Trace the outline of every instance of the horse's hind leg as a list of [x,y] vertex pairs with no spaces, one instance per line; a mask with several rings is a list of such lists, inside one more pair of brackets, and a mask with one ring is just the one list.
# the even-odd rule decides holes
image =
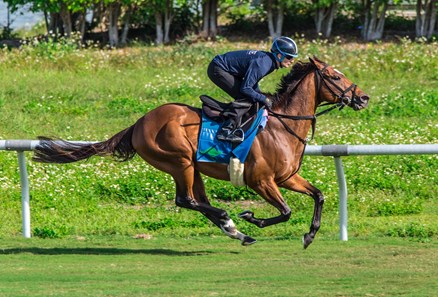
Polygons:
[[176,197],[175,201],[178,206],[194,210],[199,211],[223,231],[228,236],[234,239],[239,239],[243,245],[249,245],[257,242],[254,239],[238,231],[233,221],[229,216],[226,211],[215,207],[211,206],[209,201],[206,195],[204,185],[200,173],[190,166],[185,168],[183,175],[175,175],[174,178],[176,185]]
[[311,244],[314,239],[316,234],[320,227],[322,211],[324,200],[323,195],[320,190],[315,187],[306,180],[297,174],[296,174],[279,186],[297,192],[309,195],[314,199],[314,211],[309,233],[306,233],[303,238],[303,243],[305,249]]

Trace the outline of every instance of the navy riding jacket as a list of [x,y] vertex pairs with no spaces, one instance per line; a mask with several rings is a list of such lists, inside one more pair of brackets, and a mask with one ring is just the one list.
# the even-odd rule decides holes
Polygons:
[[266,98],[260,91],[258,83],[261,79],[278,68],[274,55],[270,52],[251,50],[242,50],[238,51],[234,51],[219,55],[218,55],[212,60],[215,63],[225,71],[236,77],[242,79],[241,93],[247,97],[252,99],[253,102],[259,101],[260,102],[265,102]]

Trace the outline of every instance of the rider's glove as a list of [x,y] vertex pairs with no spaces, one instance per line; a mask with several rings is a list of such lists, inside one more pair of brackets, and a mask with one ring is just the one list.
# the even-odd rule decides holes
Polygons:
[[269,109],[271,109],[272,105],[272,101],[268,98],[266,98],[264,102],[264,105]]

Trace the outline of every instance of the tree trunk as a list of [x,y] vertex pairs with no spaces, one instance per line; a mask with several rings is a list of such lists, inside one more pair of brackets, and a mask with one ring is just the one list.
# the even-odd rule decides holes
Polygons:
[[430,22],[429,31],[426,38],[431,39],[434,33],[437,21],[436,23],[436,21],[438,12],[436,11],[438,10],[437,5],[437,0],[433,0],[433,4],[431,4],[431,13]]
[[166,9],[164,13],[164,43],[167,44],[170,42],[170,29],[172,21],[174,16],[173,11],[173,1],[171,0],[166,0]]
[[109,45],[112,47],[117,47],[119,44],[118,23],[118,19],[120,15],[121,9],[121,4],[117,2],[114,2],[109,4],[108,9],[108,14],[109,28],[108,26]]
[[266,9],[268,22],[268,26],[270,37],[273,39],[278,37],[282,35],[282,28],[284,20],[284,8],[283,4],[279,1],[275,0],[267,0],[266,5]]
[[156,28],[156,44],[159,45],[163,44],[164,39],[163,24],[163,18],[161,12],[155,12]]
[[218,0],[209,0],[211,1],[210,18],[210,23],[209,27],[210,27],[209,37],[215,40],[218,32],[217,25],[217,17],[218,17],[217,13],[218,5]]
[[275,36],[278,37],[282,35],[282,30],[284,19],[284,9],[283,5],[279,4],[277,11],[277,18],[276,27]]
[[338,0],[337,0],[326,5],[322,4],[320,0],[313,0],[316,7],[314,19],[315,23],[316,31],[319,35],[320,32],[325,38],[329,38],[331,35],[332,28],[334,17],[335,17],[338,5]]
[[71,14],[66,3],[62,2],[60,8],[60,15],[63,23],[64,35],[66,37],[70,37],[72,32],[72,25]]
[[324,9],[320,8],[316,8],[314,19],[316,31],[317,33],[321,33],[322,31],[322,25],[324,17]]
[[57,39],[58,35],[62,34],[61,30],[60,25],[61,22],[59,13],[55,13],[51,12],[50,14],[48,26],[47,30],[49,35],[52,35],[56,37]]
[[422,0],[417,0],[416,11],[416,37],[425,37],[429,40],[432,36],[434,31],[436,21],[437,9],[437,0]]
[[210,9],[210,5],[209,0],[206,0],[203,4],[203,10],[202,8],[203,15],[202,20],[203,18],[202,28],[202,32],[201,30],[200,34],[203,38],[207,38],[208,37],[209,25]]
[[122,45],[126,45],[127,41],[128,33],[129,31],[130,21],[133,9],[134,9],[133,5],[128,5],[127,9],[124,14],[123,19],[123,26],[120,43]]
[[217,32],[217,18],[218,0],[205,0],[204,4],[203,5],[203,22],[202,31],[200,32],[200,36],[205,39],[209,39],[216,40]]
[[275,28],[274,23],[273,10],[272,5],[273,7],[272,0],[268,0],[266,4],[266,8],[268,24],[269,35],[273,38],[275,38]]
[[334,2],[330,7],[328,13],[328,15],[325,20],[324,29],[322,33],[325,38],[329,38],[331,35],[332,30],[333,26],[333,22],[337,11],[338,5],[338,3]]
[[385,17],[388,5],[388,0],[379,1],[365,0],[364,3],[364,23],[362,31],[362,38],[367,41],[378,40],[382,38],[384,29]]
[[49,34],[50,30],[49,18],[48,13],[45,9],[44,12],[44,19],[46,27],[47,34]]
[[81,38],[81,42],[83,42],[85,33],[86,22],[85,15],[86,12],[85,11],[83,12],[78,12],[77,15],[75,23],[75,31],[80,33]]

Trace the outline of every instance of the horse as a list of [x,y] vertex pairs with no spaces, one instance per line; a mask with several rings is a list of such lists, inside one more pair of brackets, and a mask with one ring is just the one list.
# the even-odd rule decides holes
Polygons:
[[[271,108],[267,108],[269,117],[266,127],[256,136],[245,162],[244,180],[246,185],[279,211],[279,215],[269,218],[259,218],[250,210],[242,212],[238,217],[261,228],[288,221],[291,216],[291,211],[278,187],[308,195],[314,199],[314,210],[309,232],[303,235],[303,244],[305,249],[312,243],[320,226],[324,197],[321,191],[298,174],[307,142],[306,138],[311,128],[313,137],[317,117],[335,108],[348,106],[356,110],[360,110],[368,106],[369,96],[342,73],[314,56],[307,62],[298,61],[289,72],[282,77],[274,94],[268,93],[264,94],[273,101]],[[240,232],[233,221],[225,210],[212,206],[207,196],[201,174],[220,180],[230,180],[226,164],[201,162],[197,162],[196,157],[201,120],[201,109],[179,103],[168,103],[160,106],[148,112],[134,124],[104,141],[95,143],[77,143],[40,136],[40,143],[34,151],[33,161],[52,163],[67,163],[87,159],[93,156],[111,156],[118,161],[126,161],[138,155],[152,166],[172,176],[176,187],[175,202],[177,206],[200,212],[231,238],[240,240],[242,245],[249,245],[257,242],[254,238]],[[317,106],[332,105],[327,109],[316,114]]]

